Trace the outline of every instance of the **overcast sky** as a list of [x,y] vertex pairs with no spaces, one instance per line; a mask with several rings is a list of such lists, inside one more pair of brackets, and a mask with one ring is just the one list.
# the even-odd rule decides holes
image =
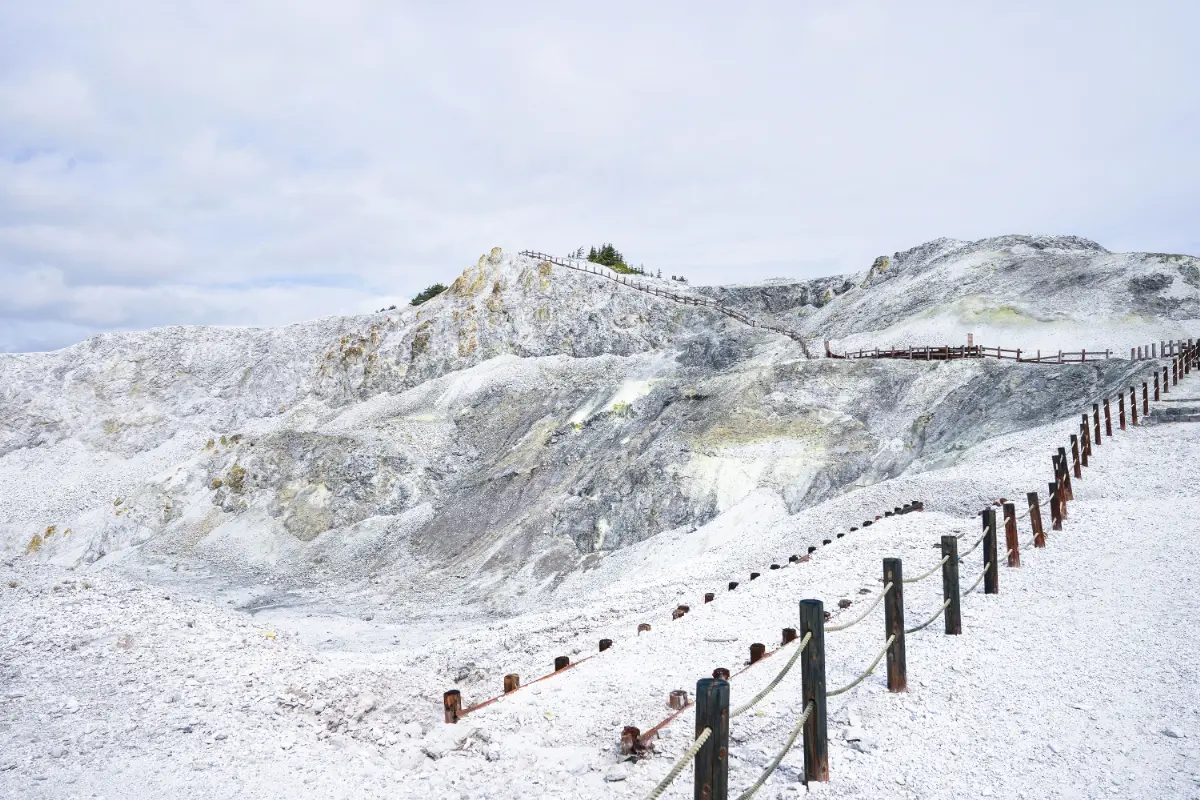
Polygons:
[[100,331],[185,323],[272,324],[399,303],[433,281],[448,282],[491,246],[559,252],[611,240],[633,261],[705,284],[858,271],[875,258],[941,236],[970,239],[1015,232],[1085,235],[1114,250],[1200,253],[1200,2],[1170,2],[719,2],[349,2],[0,0],[0,350],[56,349]]

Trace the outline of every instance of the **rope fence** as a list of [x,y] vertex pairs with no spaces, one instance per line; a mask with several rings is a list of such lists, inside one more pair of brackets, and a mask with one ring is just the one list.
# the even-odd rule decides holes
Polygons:
[[860,616],[845,624],[825,627],[825,632],[836,632],[845,630],[860,622],[868,616],[878,605],[893,587],[893,584],[888,583],[868,607],[864,610]]
[[657,800],[688,765],[712,734],[712,729],[706,727],[695,740],[692,745],[677,761],[669,772],[651,792],[647,795],[646,800]]
[[730,717],[733,718],[738,716],[752,708],[769,694],[783,679],[791,669],[802,653],[806,645],[810,642],[813,634],[809,632],[804,637],[789,661],[771,682],[751,700],[731,712]]
[[736,800],[749,800],[763,785],[770,776],[778,767],[782,760],[794,745],[796,739],[808,721],[815,707],[815,703],[809,700],[804,711],[790,733],[783,747],[752,786],[740,795]]
[[904,584],[915,583],[925,579],[931,576],[940,569],[947,561],[949,557],[945,557],[927,572],[913,578],[907,578],[903,579]]
[[850,683],[838,689],[826,692],[826,697],[833,697],[844,693],[855,687],[871,674],[877,666],[880,660],[887,654],[888,650],[896,639],[894,634],[888,638],[884,647],[875,658],[863,673]]
[[[695,702],[689,704],[682,689],[670,693],[674,713],[645,736],[629,726],[622,735],[622,753],[647,754],[650,740],[657,730],[692,707],[695,711],[696,737],[646,799],[657,800],[691,763],[695,769],[695,800],[728,800],[729,724],[763,701],[799,665],[803,709],[781,748],[752,785],[736,799],[748,800],[764,786],[803,734],[805,781],[829,781],[829,766],[826,701],[860,686],[887,659],[887,687],[890,692],[907,691],[906,636],[926,629],[940,617],[945,621],[945,635],[962,634],[961,597],[975,592],[983,584],[985,594],[999,594],[999,558],[1006,559],[1009,570],[1020,568],[1020,543],[1015,505],[1002,498],[997,504],[1003,515],[1004,553],[999,546],[998,508],[990,506],[982,511],[983,535],[961,554],[957,551],[961,535],[943,535],[940,544],[942,556],[934,567],[906,580],[900,558],[883,558],[883,588],[853,620],[839,625],[827,625],[822,601],[813,599],[800,600],[798,629],[785,627],[781,649],[797,641],[795,652],[767,685],[744,704],[729,709],[729,670],[719,668],[696,684]],[[1105,438],[1113,437],[1109,398],[1104,399],[1104,434],[1100,424],[1100,403],[1094,403],[1090,420],[1085,412],[1079,434],[1070,435],[1070,448],[1058,447],[1052,456],[1053,478],[1045,501],[1035,492],[1027,493],[1032,538],[1024,546],[1046,547],[1047,529],[1042,525],[1041,509],[1050,509],[1052,531],[1062,531],[1069,504],[1075,500],[1071,479],[1080,480]],[[825,689],[825,633],[843,631],[864,621],[881,603],[884,607],[884,645],[863,671],[847,684],[831,691]],[[904,587],[930,578],[941,570],[943,601],[931,617],[912,627],[904,627]],[[1200,363],[1200,349],[1189,341],[1163,370],[1160,387],[1156,370],[1155,399]],[[983,571],[964,592],[960,589],[959,569],[963,558],[983,546]],[[458,691],[446,692],[446,722],[493,701],[489,700],[463,712],[458,706]],[[751,645],[750,666],[769,655],[762,644]],[[1149,414],[1149,382],[1142,382],[1142,417]],[[1137,426],[1136,387],[1130,386],[1131,424]],[[1127,430],[1123,390],[1119,402],[1119,430]],[[555,660],[555,673],[573,666],[564,657]],[[925,508],[916,501],[910,506],[895,509],[896,514]],[[505,678],[506,694],[519,688],[519,680],[510,685]]]
[[947,599],[929,619],[923,623],[914,627],[905,630],[906,634],[914,633],[923,629],[938,619],[946,608],[951,604],[951,600]]

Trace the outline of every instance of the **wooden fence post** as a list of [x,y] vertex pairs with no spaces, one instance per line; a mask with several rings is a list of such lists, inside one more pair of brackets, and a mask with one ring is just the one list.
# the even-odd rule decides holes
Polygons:
[[941,540],[941,553],[945,561],[942,568],[943,588],[943,599],[950,602],[946,607],[944,615],[945,635],[961,635],[962,631],[961,620],[961,600],[959,576],[958,545],[958,539],[953,535],[942,535]]
[[1071,434],[1070,439],[1072,454],[1072,470],[1075,478],[1081,478],[1082,474],[1080,456],[1079,437],[1075,434]]
[[505,694],[515,691],[520,688],[520,679],[518,674],[506,674],[503,679],[503,690]]
[[814,707],[805,724],[803,746],[805,781],[827,782],[829,778],[826,703],[824,632],[824,618],[823,605],[820,600],[811,599],[799,601],[799,630],[802,640],[807,634],[811,637],[800,658],[802,685],[802,708],[806,708],[810,701]]
[[983,555],[985,571],[984,582],[985,594],[998,594],[997,542],[996,513],[994,508],[989,508],[984,511],[983,518],[984,535],[983,542]]
[[1094,442],[1098,445],[1102,443],[1101,440],[1100,411],[1098,403],[1093,403],[1093,412]]
[[1092,439],[1090,429],[1090,423],[1089,416],[1086,412],[1081,415],[1081,440],[1083,463],[1084,467],[1088,465],[1088,461],[1092,453],[1091,443]]
[[1121,430],[1126,430],[1125,404],[1123,391],[1119,393],[1118,401],[1119,399],[1119,426]]
[[[1049,484],[1049,493],[1050,501],[1049,506],[1051,515],[1052,529],[1056,531],[1062,530],[1062,518],[1059,493],[1059,485],[1056,481]],[[1043,535],[1043,547],[1044,545],[1044,533]]]
[[699,736],[708,727],[712,733],[696,754],[694,761],[694,797],[698,800],[727,800],[728,792],[729,685],[728,681],[710,678],[697,681],[695,699],[695,736]]
[[891,636],[895,637],[887,652],[887,682],[889,691],[894,692],[906,691],[907,687],[902,568],[902,560],[897,558],[885,558],[883,562],[883,571],[884,585],[891,583],[892,587],[884,599],[885,621],[885,640]]
[[1052,456],[1053,472],[1057,489],[1058,505],[1060,517],[1065,516],[1066,505],[1065,500],[1066,494],[1063,471],[1059,455],[1055,454]]
[[1157,368],[1154,373],[1154,401],[1159,403],[1160,399],[1160,378]]
[[[1059,447],[1058,452],[1060,459],[1061,469],[1065,493],[1064,498],[1068,501],[1073,501],[1073,490],[1070,476],[1066,451],[1065,447]],[[1067,517],[1065,503],[1064,505],[1064,517]]]
[[1162,389],[1162,393],[1169,393],[1170,382],[1169,381],[1169,367],[1165,365],[1163,366]]
[[1138,426],[1138,405],[1136,391],[1135,387],[1131,385],[1130,390],[1131,424],[1134,426]]
[[1105,437],[1112,438],[1112,429],[1110,407],[1110,401],[1107,396],[1104,400]]
[[1029,492],[1027,495],[1031,528],[1034,534],[1034,546],[1039,548],[1045,546],[1044,534],[1041,515],[1039,497],[1037,492]]
[[1149,395],[1148,382],[1144,381],[1143,380],[1142,387],[1143,418],[1149,414]]
[[461,715],[461,694],[460,690],[455,689],[444,692],[444,706],[445,722],[452,724],[457,723]]
[[1008,557],[1008,567],[1021,567],[1020,559],[1018,533],[1015,509],[1015,504],[1010,502],[1003,505],[1003,512],[1005,521],[1006,541],[1006,549],[1011,551]]

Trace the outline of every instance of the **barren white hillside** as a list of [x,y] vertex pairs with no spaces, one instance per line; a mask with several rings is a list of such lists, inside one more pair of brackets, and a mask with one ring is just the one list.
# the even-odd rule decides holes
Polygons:
[[1112,253],[1090,240],[1067,236],[1001,236],[971,242],[941,239],[881,258],[864,274],[812,282],[777,282],[745,287],[717,287],[707,292],[745,307],[765,311],[774,319],[804,331],[815,340],[830,339],[835,352],[862,348],[962,344],[972,332],[977,344],[1053,352],[1059,350],[1113,351],[1126,356],[1130,348],[1195,335],[1200,314],[1200,259],[1190,255],[1151,253]]
[[[1119,358],[1066,366],[980,360],[930,363],[809,359],[795,340],[714,311],[497,249],[463,271],[448,291],[418,308],[303,323],[278,330],[179,328],[106,335],[54,353],[0,355],[0,547],[3,644],[0,795],[209,796],[639,796],[665,768],[661,758],[619,766],[613,750],[621,726],[655,723],[670,689],[687,688],[717,665],[735,667],[752,641],[772,642],[792,620],[797,597],[849,598],[874,585],[880,556],[900,554],[920,566],[940,533],[972,531],[984,503],[1045,486],[1050,453],[1094,400],[1142,385],[1162,363]],[[692,290],[766,321],[842,347],[979,342],[1047,349],[1114,349],[1198,333],[1200,267],[1194,257],[1112,253],[1074,237],[1002,237],[968,244],[943,239],[897,255],[858,276]],[[446,730],[438,721],[442,691],[458,687],[471,702],[496,694],[503,674],[543,675],[556,657],[585,658],[607,637],[615,649]],[[749,778],[789,713],[786,703],[752,721],[738,754],[737,780]],[[848,796],[876,796],[889,768],[862,769],[863,780],[829,787]],[[918,498],[928,509],[837,539],[851,527]],[[1125,438],[1162,450],[1171,433],[1141,429]],[[838,653],[840,671],[864,660],[874,641]],[[1143,451],[1118,442],[1105,456],[1140,465]],[[1141,498],[1161,476],[1140,475],[1129,491]],[[733,581],[742,585],[704,608],[701,598]],[[695,611],[674,624],[669,611],[682,602]],[[1119,591],[1145,592],[1144,572]],[[1016,777],[998,790],[1032,791]],[[1159,784],[1168,797],[1183,784],[1173,778]],[[1092,536],[1116,536],[1097,518]],[[808,564],[788,559],[820,547]]]
[[[715,666],[739,668],[751,642],[776,643],[781,627],[794,625],[798,598],[819,597],[828,606],[877,591],[881,557],[902,557],[910,574],[936,563],[936,540],[947,532],[974,541],[979,520],[953,510],[956,500],[976,503],[1042,486],[1049,472],[1047,455],[1071,426],[1056,423],[980,443],[964,452],[957,465],[880,483],[798,516],[801,524],[790,530],[767,502],[746,502],[698,531],[703,553],[648,542],[623,550],[625,580],[576,586],[557,611],[496,622],[448,617],[436,626],[334,616],[328,609],[358,599],[339,595],[247,616],[182,582],[132,580],[113,570],[68,570],[20,557],[2,566],[3,692],[0,738],[0,795],[31,798],[90,797],[405,798],[644,797],[690,740],[690,712],[665,729],[650,757],[623,761],[614,747],[623,724],[647,728],[665,716],[668,691],[691,688]],[[1185,643],[1200,634],[1191,564],[1198,558],[1195,497],[1165,476],[1192,472],[1200,439],[1191,425],[1142,426],[1106,440],[1081,481],[1065,531],[1051,532],[1045,550],[1025,549],[1021,569],[1001,569],[999,596],[967,595],[962,637],[946,637],[935,626],[908,637],[909,693],[890,695],[877,675],[830,704],[832,781],[809,790],[830,798],[1007,796],[1046,797],[1192,797],[1200,779],[1200,675]],[[799,676],[791,675],[753,712],[735,720],[730,762],[731,789],[747,787],[781,746],[798,710]],[[607,652],[448,726],[441,721],[441,691],[456,685],[471,703],[497,693],[503,674],[543,675],[554,655],[586,658],[602,635],[615,641]],[[747,582],[747,574],[875,509],[915,496],[926,497],[927,512],[886,519],[818,549],[812,558]],[[826,639],[830,686],[851,681],[881,646],[879,616]],[[733,680],[735,704],[767,684],[783,661],[772,657]],[[800,755],[794,751],[764,787],[767,798],[800,792]],[[935,579],[906,587],[906,607],[916,621],[941,602],[940,585]],[[977,549],[963,558],[964,586],[984,565]],[[679,602],[691,602],[694,611],[673,622],[668,613]],[[691,797],[687,773],[666,796]],[[743,580],[733,593],[715,583],[716,575]],[[718,592],[711,605],[697,601],[705,590]],[[638,636],[636,624],[649,621],[654,629]]]

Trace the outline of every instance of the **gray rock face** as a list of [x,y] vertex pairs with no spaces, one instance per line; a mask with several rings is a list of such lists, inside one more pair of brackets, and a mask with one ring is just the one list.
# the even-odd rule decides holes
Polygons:
[[[196,558],[226,573],[297,586],[386,576],[414,591],[460,591],[464,600],[503,606],[513,596],[550,593],[566,575],[595,567],[600,556],[668,531],[702,526],[762,489],[791,511],[913,468],[952,463],[958,451],[989,436],[1046,422],[1091,393],[1127,382],[1140,367],[1117,361],[1060,368],[984,361],[941,364],[807,360],[797,343],[702,307],[682,305],[593,276],[493,250],[465,270],[445,293],[414,310],[316,321],[277,330],[181,328],[103,336],[56,353],[0,356],[0,478],[21,486],[20,501],[0,509],[0,546],[8,554],[83,564],[130,554],[151,562]],[[1093,287],[1079,276],[1106,269],[1103,286],[1132,286],[1120,302],[1189,315],[1195,301],[1195,258],[1115,255],[1071,237],[1002,237],[969,245],[942,239],[882,261],[864,276],[697,290],[764,319],[787,317],[814,334],[863,335],[947,306],[1011,271],[1050,299]],[[986,266],[951,285],[943,272],[963,269],[964,258]]]

